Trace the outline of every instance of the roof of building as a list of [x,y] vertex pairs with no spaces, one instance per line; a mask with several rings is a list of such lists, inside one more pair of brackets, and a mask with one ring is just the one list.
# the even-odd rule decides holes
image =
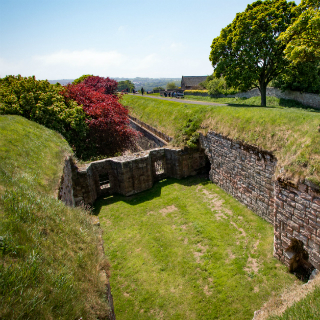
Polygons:
[[207,76],[182,76],[182,81],[180,82],[184,82],[184,85],[187,86],[195,86],[199,85],[199,84],[207,79]]

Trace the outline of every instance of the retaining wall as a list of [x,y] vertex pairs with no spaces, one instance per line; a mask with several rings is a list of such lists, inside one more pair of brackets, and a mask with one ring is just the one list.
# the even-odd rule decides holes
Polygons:
[[289,266],[291,256],[286,251],[293,237],[301,240],[309,254],[309,260],[316,269],[320,270],[320,196],[319,189],[309,182],[302,183],[298,185],[275,178],[276,158],[269,152],[260,150],[253,146],[234,141],[210,131],[206,136],[200,136],[201,145],[205,150],[211,165],[209,176],[211,180],[263,218],[274,225],[274,256]]
[[[100,196],[105,196],[117,193],[127,196],[150,189],[156,181],[171,177],[179,179],[197,174],[206,167],[206,158],[203,151],[186,149],[177,149],[161,148],[137,153],[130,156],[115,157],[93,162],[84,168],[78,168],[73,165],[73,193],[75,201],[75,205],[83,204],[92,204]],[[103,180],[109,181],[103,184]]]
[[[303,104],[303,105],[312,107],[320,110],[320,95],[311,93],[301,93],[298,91],[293,91],[287,90],[283,92],[279,89],[271,87],[267,87],[266,94],[267,96],[271,96],[284,99],[288,99],[297,101]],[[213,95],[213,97],[220,98],[233,98],[237,97],[242,98],[249,98],[261,95],[259,90],[260,89],[256,88],[246,92],[242,92],[231,95],[227,95],[219,94]],[[189,95],[209,96],[208,93],[197,94],[189,93],[185,93],[186,96]]]
[[206,136],[200,136],[201,145],[205,150],[211,164],[211,169],[209,173],[210,180],[218,185],[268,222],[273,223],[274,189],[273,177],[277,161],[271,153],[257,149],[256,147],[233,141],[213,132],[209,132]]
[[288,266],[291,255],[285,251],[290,244],[290,239],[295,238],[301,240],[304,244],[304,248],[309,252],[309,260],[316,269],[320,270],[320,195],[319,190],[307,182],[296,185],[287,181],[279,180],[275,183],[275,200],[274,223],[274,255]]
[[172,139],[173,138],[156,129],[144,122],[134,117],[129,115],[129,118],[143,128],[147,129],[147,130],[163,140],[167,142],[170,142]]
[[[141,133],[143,139],[148,141],[147,147],[149,145],[153,146],[152,150],[153,149],[155,148],[167,146],[167,141],[161,138],[149,130],[145,128],[140,124],[139,124],[135,121],[131,119],[129,119],[130,121],[130,126],[135,130]],[[145,144],[141,143],[138,144],[145,150],[150,149],[152,148],[146,148]]]
[[66,156],[65,161],[63,172],[60,183],[60,185],[58,193],[58,199],[63,201],[66,205],[70,206],[74,206],[75,204],[73,193],[72,171],[72,169],[73,164],[71,156]]

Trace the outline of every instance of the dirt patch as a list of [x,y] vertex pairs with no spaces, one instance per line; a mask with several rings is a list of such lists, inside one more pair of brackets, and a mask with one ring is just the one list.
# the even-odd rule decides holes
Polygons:
[[125,297],[129,297],[130,295],[129,294],[125,292],[124,295]]
[[246,268],[245,266],[244,270],[249,273],[255,272],[253,273],[258,274],[259,269],[259,265],[257,261],[258,260],[251,257],[249,257],[247,263]]
[[256,251],[260,241],[259,238],[253,246],[253,252],[251,253],[254,253]]
[[194,251],[193,253],[196,259],[197,264],[198,263],[201,263],[200,257],[203,256],[208,248],[207,246],[202,246],[199,242],[197,245],[198,249],[202,250],[200,252],[198,251]]
[[204,293],[207,295],[205,296],[209,296],[212,295],[212,291],[210,291],[208,286],[207,284],[204,288]]
[[227,218],[224,214],[220,212],[220,213],[215,214],[215,216],[217,220],[221,220],[223,217],[223,219],[227,219]]
[[184,240],[184,244],[188,244],[188,238],[185,238]]
[[245,231],[241,228],[239,228],[233,221],[229,222],[238,230],[242,233],[242,236],[246,237],[246,235]]
[[170,205],[172,206],[169,206],[160,210],[159,212],[162,213],[163,217],[164,216],[168,213],[174,212],[174,211],[178,210],[174,205]]
[[232,253],[231,249],[228,249],[227,251],[228,255],[228,259],[225,261],[228,263],[232,260],[236,258],[236,256]]

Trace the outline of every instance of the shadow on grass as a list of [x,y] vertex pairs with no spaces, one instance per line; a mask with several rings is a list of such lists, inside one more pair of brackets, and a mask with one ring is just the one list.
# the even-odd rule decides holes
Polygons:
[[166,186],[176,183],[185,186],[189,186],[200,185],[204,186],[212,182],[208,178],[204,178],[204,176],[193,176],[195,177],[190,177],[182,179],[175,179],[171,178],[162,180],[163,181],[156,182],[152,188],[148,190],[135,194],[131,196],[125,196],[117,194],[110,196],[102,197],[97,199],[95,203],[94,202],[93,214],[98,216],[100,212],[102,207],[115,203],[119,201],[122,201],[130,205],[134,206],[161,196],[161,189]]

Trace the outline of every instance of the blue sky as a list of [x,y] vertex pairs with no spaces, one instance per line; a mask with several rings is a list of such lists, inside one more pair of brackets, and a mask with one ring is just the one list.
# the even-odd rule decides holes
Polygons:
[[114,77],[180,77],[184,75],[207,75],[212,73],[213,69],[208,59],[213,38],[219,36],[221,29],[231,23],[237,12],[242,12],[251,1],[245,0],[156,0],[52,0],[0,0],[0,78],[10,74],[27,76],[35,75],[37,79],[73,79],[85,74]]

